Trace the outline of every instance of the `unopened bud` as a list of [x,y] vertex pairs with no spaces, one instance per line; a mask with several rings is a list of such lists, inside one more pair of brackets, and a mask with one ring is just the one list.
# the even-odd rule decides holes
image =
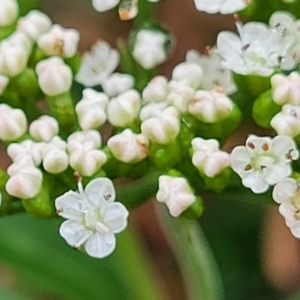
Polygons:
[[31,136],[36,140],[39,141],[43,141],[47,142],[51,140],[54,136],[58,134],[59,130],[59,125],[56,119],[50,116],[45,115],[40,117],[37,120],[33,121],[29,127],[29,131]]
[[3,0],[1,1],[0,20],[0,26],[8,26],[14,23],[17,18],[18,14],[18,2],[15,0]]
[[166,77],[162,76],[157,76],[152,79],[144,89],[142,95],[143,100],[147,103],[158,102],[160,102],[165,101],[168,93],[168,81]]

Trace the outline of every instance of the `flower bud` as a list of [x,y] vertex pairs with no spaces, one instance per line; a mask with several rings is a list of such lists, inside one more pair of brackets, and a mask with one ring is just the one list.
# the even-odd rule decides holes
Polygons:
[[168,93],[168,81],[166,77],[162,76],[157,76],[152,79],[144,89],[142,95],[143,100],[147,103],[158,102],[160,102],[165,101]]
[[170,212],[173,217],[177,217],[191,205],[193,204],[196,198],[186,179],[182,177],[175,177],[163,175],[159,177],[159,189],[156,195],[156,199],[160,202],[162,202],[166,204]]
[[189,104],[188,108],[190,113],[195,116],[199,120],[206,123],[212,123],[221,121],[228,117],[233,109],[233,104],[231,100],[225,94],[222,89],[217,89],[210,91],[204,91],[200,90],[196,92],[194,96],[194,100]]
[[17,26],[17,30],[22,32],[24,33],[34,41],[43,33],[47,31],[50,27],[52,23],[49,17],[43,13],[37,10],[31,10],[26,16],[19,19]]
[[156,143],[163,144],[168,144],[172,142],[177,136],[180,130],[180,123],[178,111],[172,106],[167,106],[163,107],[166,103],[153,103],[143,107],[140,113],[140,117],[142,121],[141,127],[142,133],[146,135],[150,140]]
[[123,162],[128,163],[136,163],[144,159],[148,154],[148,146],[149,142],[146,136],[142,134],[137,134],[133,133],[131,129],[126,129],[121,133],[113,136],[109,139],[107,143],[108,147],[111,151],[113,153],[114,157]]
[[114,7],[118,4],[120,0],[92,0],[92,4],[95,9],[99,12],[103,12],[109,10]]
[[195,64],[186,62],[185,62],[178,64],[174,69],[172,73],[172,80],[176,81],[181,84],[188,86],[196,90],[200,87],[203,75],[203,73],[201,67]]
[[6,88],[6,86],[7,86],[9,82],[9,78],[7,76],[3,75],[0,74],[0,95],[2,95],[2,94]]
[[71,57],[75,55],[77,51],[77,48],[80,36],[78,31],[74,29],[66,29],[59,25],[56,24],[51,27],[49,31],[41,35],[38,39],[37,43],[44,53],[50,56],[56,56]]
[[148,69],[153,68],[162,63],[166,60],[167,56],[165,45],[167,42],[167,37],[164,33],[147,29],[142,29],[137,33],[135,42],[132,54],[134,58],[143,68]]
[[287,104],[288,103],[293,105],[297,105],[300,104],[300,77],[298,72],[292,72],[291,74],[287,76],[279,74],[274,75],[271,79],[273,98],[275,103],[279,105]]
[[271,121],[271,125],[275,130],[278,135],[286,135],[292,137],[294,137],[300,134],[300,107],[287,104],[282,107],[282,111],[277,114],[273,117]]
[[50,116],[44,115],[32,122],[29,128],[30,135],[36,140],[39,141],[43,141],[47,142],[51,140],[54,136],[58,134],[59,130],[59,125],[56,119]]
[[117,97],[110,100],[107,110],[107,116],[109,121],[113,126],[120,127],[126,127],[133,123],[138,116],[139,111],[141,102],[140,96],[138,92],[134,90],[128,90]]
[[19,138],[26,132],[27,128],[27,120],[25,115],[23,111],[19,109],[15,109],[5,104],[0,104],[0,138],[4,141],[13,141],[18,139]]
[[105,110],[108,103],[108,99],[106,95],[89,88],[88,88],[83,91],[83,98],[77,103],[76,107],[76,111],[78,119],[80,126],[83,130],[92,129],[97,129],[105,123],[106,119],[106,115]]
[[36,71],[38,75],[38,81],[41,89],[46,95],[51,96],[56,96],[64,93],[70,90],[72,82],[72,72],[70,67],[63,62],[63,60],[57,57],[53,57],[39,62],[36,67]]
[[201,138],[195,138],[192,140],[193,154],[192,161],[195,166],[202,172],[207,176],[211,178],[214,177],[230,165],[230,157],[228,153],[219,150],[219,142],[213,139],[205,140]]
[[79,149],[81,149],[82,144],[87,150],[96,149],[100,147],[101,147],[101,136],[99,132],[95,130],[86,130],[84,131],[79,131],[72,134],[68,137],[67,142],[67,148],[70,153]]
[[17,18],[18,14],[18,4],[16,0],[3,0],[1,1],[0,20],[0,26],[8,26],[14,23]]
[[115,97],[130,89],[132,89],[134,85],[134,77],[128,74],[114,73],[110,75],[102,80],[101,85],[105,94],[109,97]]

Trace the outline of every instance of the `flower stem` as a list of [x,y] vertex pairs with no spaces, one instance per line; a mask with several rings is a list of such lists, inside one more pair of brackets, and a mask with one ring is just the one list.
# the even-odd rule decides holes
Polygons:
[[196,220],[193,220],[181,218],[172,218],[165,209],[158,208],[157,213],[164,231],[168,239],[176,257],[180,268],[187,291],[188,299],[191,300],[220,300],[224,299],[224,293],[219,272],[212,253],[206,240],[205,236]]

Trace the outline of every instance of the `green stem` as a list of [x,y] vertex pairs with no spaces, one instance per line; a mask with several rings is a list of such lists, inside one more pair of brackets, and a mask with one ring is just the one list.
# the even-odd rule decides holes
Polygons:
[[165,209],[158,209],[158,215],[162,226],[177,259],[186,287],[189,300],[220,300],[224,299],[224,293],[219,272],[215,260],[203,233],[199,225],[196,220],[192,220],[181,218],[172,218]]

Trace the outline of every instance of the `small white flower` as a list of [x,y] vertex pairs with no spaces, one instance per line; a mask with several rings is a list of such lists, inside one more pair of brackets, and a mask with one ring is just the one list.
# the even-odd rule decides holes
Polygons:
[[213,139],[205,140],[199,137],[193,139],[192,142],[193,151],[192,162],[197,168],[207,176],[212,178],[218,174],[223,170],[230,165],[230,157],[228,153],[219,150],[219,142]]
[[105,41],[100,40],[92,47],[90,52],[86,52],[83,56],[81,65],[79,71],[76,76],[76,81],[88,87],[94,86],[99,84],[116,69],[119,63],[120,56],[117,50],[111,48],[109,44]]
[[26,155],[24,158],[14,163],[7,169],[7,173],[11,176],[8,180],[5,187],[8,194],[15,197],[22,199],[27,199],[32,198],[38,194],[41,189],[43,176],[41,171],[37,168],[34,165],[31,158]]
[[221,88],[216,88],[215,90],[209,91],[200,90],[196,92],[193,99],[188,106],[189,112],[193,115],[199,120],[206,123],[211,123],[218,122],[223,120],[229,116],[233,109],[233,104],[230,98],[227,97],[224,92]]
[[110,100],[108,104],[107,111],[107,116],[108,120],[113,126],[120,127],[126,127],[133,123],[137,119],[140,108],[141,102],[141,98],[139,94],[136,90],[129,90]]
[[300,190],[299,183],[295,180],[291,178],[284,178],[275,185],[273,192],[273,198],[276,202],[280,204],[279,209],[280,214],[285,218],[286,225],[289,227],[292,233],[295,237],[300,238]]
[[67,141],[68,147],[68,151],[71,152],[75,151],[80,148],[81,144],[88,144],[89,149],[96,149],[101,147],[102,140],[101,136],[99,132],[95,130],[86,130],[84,131],[79,131],[75,132],[68,137]]
[[167,37],[164,33],[147,29],[142,29],[137,33],[135,43],[133,49],[132,54],[134,58],[142,67],[146,69],[150,69],[155,67],[162,63],[167,59],[167,55],[165,45],[167,41]]
[[46,95],[51,96],[56,96],[64,93],[70,90],[72,82],[72,72],[70,67],[64,63],[62,59],[58,57],[53,57],[40,61],[36,66],[36,72],[38,76],[38,80],[40,88]]
[[282,60],[286,53],[286,46],[284,43],[282,35],[275,30],[274,30],[263,23],[254,22],[250,22],[243,25],[241,23],[237,23],[237,27],[239,35],[238,37],[235,33],[224,31],[219,34],[217,40],[217,48],[224,60],[224,66],[233,71],[239,74],[245,75],[250,74],[256,74],[264,76],[270,76],[276,68],[280,66]]
[[113,136],[108,140],[107,145],[113,154],[115,158],[123,162],[128,163],[136,163],[142,160],[147,157],[148,153],[148,148],[149,142],[147,138],[144,134],[135,134],[131,129],[127,129],[119,134]]
[[184,62],[179,64],[173,69],[172,76],[172,80],[184,85],[188,86],[194,89],[195,90],[199,88],[202,80],[203,74],[201,67],[193,63],[188,62]]
[[11,108],[11,107],[5,104],[0,104],[0,138],[4,141],[13,141],[18,139],[19,138],[26,132],[27,128],[27,120],[25,115],[23,111],[20,109]]
[[159,189],[156,195],[156,199],[160,202],[162,202],[166,204],[170,212],[173,217],[177,217],[190,206],[194,202],[196,198],[188,183],[186,179],[181,177],[174,177],[163,175],[159,177]]
[[270,123],[270,124],[275,130],[278,135],[286,135],[292,137],[293,137],[297,136],[300,132],[300,106],[295,106],[287,104],[282,107],[282,111],[275,115],[272,119]]
[[275,184],[284,178],[289,176],[291,174],[292,170],[290,165],[292,160],[298,159],[299,154],[294,142],[290,137],[284,136],[277,136],[272,139],[268,137],[259,137],[252,135],[247,138],[246,146],[239,146],[233,149],[231,156],[231,167],[242,179],[243,185],[251,189],[255,193],[262,193],[268,190],[269,186]]
[[46,171],[52,174],[58,174],[64,171],[68,168],[69,162],[69,157],[66,151],[67,147],[67,146],[66,142],[62,140],[59,136],[55,136],[49,142],[45,144],[42,150],[42,152],[43,166]]
[[76,111],[80,127],[84,130],[91,129],[97,129],[105,123],[106,119],[106,114],[105,110],[108,103],[108,97],[103,93],[97,91],[90,88],[83,89],[83,98],[77,103],[76,107]]
[[0,26],[8,26],[12,24],[16,21],[19,11],[18,6],[18,2],[15,0],[0,0],[0,8],[1,6],[0,15]]
[[36,120],[31,123],[29,127],[29,132],[32,137],[37,141],[43,141],[47,142],[51,140],[54,136],[58,134],[59,130],[59,125],[56,119],[52,117],[47,115],[43,115]]
[[77,51],[78,44],[80,36],[78,31],[74,29],[66,29],[59,25],[55,23],[50,29],[50,30],[40,36],[37,41],[38,45],[46,55],[55,56],[71,57],[75,55]]
[[58,214],[67,220],[63,222],[60,228],[60,234],[70,246],[77,248],[83,247],[87,254],[96,258],[102,258],[107,256],[113,252],[116,246],[116,241],[115,234],[124,230],[127,226],[128,210],[120,203],[114,202],[115,198],[115,191],[112,182],[107,178],[97,178],[90,182],[84,191],[80,180],[78,184],[78,192],[70,191],[59,197],[55,200],[55,204]]
[[141,109],[140,116],[141,122],[142,120],[141,129],[142,133],[144,134],[153,142],[161,144],[168,144],[172,142],[176,138],[179,133],[180,129],[180,125],[179,114],[175,107],[169,106],[165,103],[152,103],[145,106]]
[[298,72],[292,72],[290,75],[286,76],[282,74],[276,74],[271,77],[272,93],[273,99],[276,104],[281,105],[289,103],[289,104],[296,105],[300,104],[300,77]]
[[133,88],[134,84],[134,77],[128,74],[114,73],[103,79],[101,83],[101,85],[105,94],[109,97],[115,97],[128,90]]
[[194,50],[189,50],[186,55],[186,62],[193,63],[201,67],[202,71],[205,76],[202,76],[202,79],[200,89],[211,90],[217,87],[221,87],[227,95],[236,92],[236,87],[232,77],[232,73],[229,69],[222,65],[222,56],[218,53],[217,49],[213,48],[214,49],[209,49],[205,55],[201,55],[198,51]]
[[19,19],[17,26],[17,30],[24,33],[34,41],[36,41],[39,36],[43,33],[47,31],[51,27],[52,23],[49,17],[43,13],[37,10],[31,10],[26,16]]
[[218,13],[225,14],[231,14],[244,9],[245,8],[250,4],[251,0],[194,0],[197,10],[206,12],[210,14]]
[[168,93],[168,81],[166,77],[162,76],[156,76],[150,81],[144,89],[142,93],[142,97],[143,99],[146,103],[159,102],[165,101]]

